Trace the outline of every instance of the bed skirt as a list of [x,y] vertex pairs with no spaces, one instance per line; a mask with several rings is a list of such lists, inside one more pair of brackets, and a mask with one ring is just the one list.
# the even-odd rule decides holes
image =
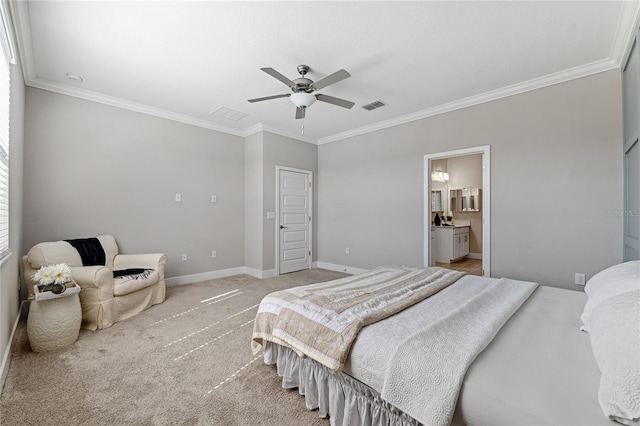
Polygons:
[[264,363],[270,365],[276,364],[277,373],[282,379],[282,388],[298,388],[300,394],[304,396],[306,407],[310,410],[318,409],[320,418],[329,417],[332,426],[351,425],[368,426],[372,425],[397,426],[420,426],[419,422],[381,398],[378,392],[348,375],[344,373],[333,371],[309,358],[301,358],[292,349],[270,342],[264,342]]

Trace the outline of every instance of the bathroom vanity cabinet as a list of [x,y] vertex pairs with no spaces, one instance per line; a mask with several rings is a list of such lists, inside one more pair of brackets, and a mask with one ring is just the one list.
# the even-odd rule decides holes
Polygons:
[[436,248],[435,253],[437,262],[448,263],[463,258],[469,254],[469,226],[441,226],[439,227],[434,227]]

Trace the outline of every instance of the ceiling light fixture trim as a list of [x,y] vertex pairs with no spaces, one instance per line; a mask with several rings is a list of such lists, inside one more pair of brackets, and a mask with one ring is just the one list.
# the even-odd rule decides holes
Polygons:
[[302,107],[307,108],[313,104],[317,99],[315,95],[311,93],[302,92],[298,92],[290,95],[290,99],[295,106],[299,108]]

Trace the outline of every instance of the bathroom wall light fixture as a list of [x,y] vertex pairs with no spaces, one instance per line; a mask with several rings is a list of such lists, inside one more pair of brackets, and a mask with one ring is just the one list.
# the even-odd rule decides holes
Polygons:
[[449,176],[447,172],[444,172],[440,170],[435,170],[437,171],[432,172],[432,180],[435,181],[441,182],[445,182],[449,180]]

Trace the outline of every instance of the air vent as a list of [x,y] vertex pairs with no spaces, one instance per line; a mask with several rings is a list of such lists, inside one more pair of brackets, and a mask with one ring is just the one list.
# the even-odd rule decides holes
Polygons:
[[225,107],[220,107],[212,112],[211,115],[217,117],[223,118],[234,121],[238,121],[247,116],[248,114],[230,109]]
[[383,101],[379,100],[377,100],[363,106],[362,108],[363,108],[368,111],[371,111],[375,109],[380,108],[386,105]]

